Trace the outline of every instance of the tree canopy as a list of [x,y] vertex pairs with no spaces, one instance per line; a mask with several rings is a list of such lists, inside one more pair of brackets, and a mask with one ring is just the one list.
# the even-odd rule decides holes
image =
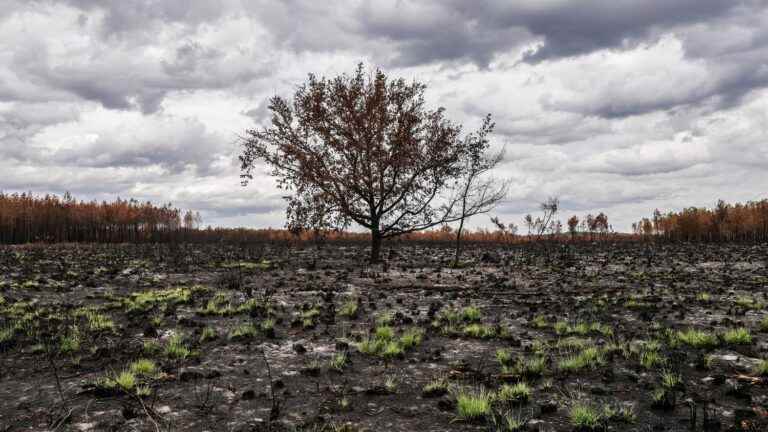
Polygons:
[[[278,186],[288,191],[288,225],[305,225],[343,228],[354,222],[372,232],[372,261],[378,260],[381,240],[458,220],[457,205],[458,196],[451,193],[466,166],[477,140],[485,139],[486,129],[462,137],[462,126],[447,119],[443,108],[428,108],[424,98],[425,84],[401,79],[390,79],[379,69],[369,75],[361,63],[353,74],[345,74],[329,79],[310,74],[307,81],[297,88],[291,102],[277,95],[270,99],[268,108],[272,113],[271,126],[247,130],[242,140],[241,173],[244,183],[248,182],[258,161],[264,161],[278,181]],[[489,120],[484,122],[482,128],[492,125]]]

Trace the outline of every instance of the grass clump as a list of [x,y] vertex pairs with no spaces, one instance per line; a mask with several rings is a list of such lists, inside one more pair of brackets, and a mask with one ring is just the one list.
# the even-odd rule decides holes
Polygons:
[[218,335],[215,329],[211,327],[205,327],[202,331],[199,339],[201,343],[217,339]]
[[546,318],[542,315],[536,315],[531,321],[532,328],[533,327],[539,329],[548,328],[549,324]]
[[661,376],[662,382],[662,386],[667,389],[674,389],[679,388],[682,384],[682,379],[680,374],[674,372],[668,371],[664,371]]
[[425,385],[422,389],[422,395],[428,397],[442,396],[448,392],[449,385],[446,376],[441,376],[434,379]]
[[142,312],[146,312],[150,310],[158,304],[185,304],[191,302],[192,296],[192,291],[188,288],[178,288],[146,291],[137,293],[132,293],[128,298],[122,299],[122,303],[127,313]]
[[[80,334],[79,330],[77,326],[72,326],[68,334],[62,336],[59,345],[59,349],[60,353],[65,354],[69,354],[74,353],[80,350],[81,342]],[[0,343],[2,343],[2,339],[0,336]]]
[[375,338],[382,340],[388,341],[394,338],[395,333],[393,328],[387,325],[382,325],[375,328],[374,333]]
[[135,374],[130,371],[122,371],[116,376],[112,380],[114,385],[125,391],[129,391],[133,390],[136,386],[137,382],[137,378]]
[[413,328],[404,332],[400,337],[399,341],[401,346],[405,349],[410,349],[419,345],[423,338],[423,332],[419,329]]
[[508,403],[521,404],[529,401],[532,391],[530,387],[524,382],[520,382],[512,385],[503,384],[496,394],[496,400]]
[[389,359],[400,357],[404,355],[405,351],[412,349],[420,344],[423,338],[423,331],[417,328],[412,328],[404,331],[398,338],[394,329],[387,325],[380,325],[374,329],[373,335],[360,341],[356,346],[359,352],[368,355],[374,355]]
[[181,335],[173,335],[170,339],[164,350],[165,354],[169,359],[180,360],[184,360],[188,358],[191,354],[190,350],[184,343],[183,339]]
[[359,305],[357,299],[350,299],[343,304],[339,310],[338,313],[339,316],[346,317],[352,319],[356,318],[358,314]]
[[558,364],[559,369],[570,372],[585,369],[595,369],[599,366],[605,364],[605,358],[603,353],[598,347],[587,347],[575,355],[572,355],[561,360]]
[[158,372],[156,364],[152,360],[146,359],[139,359],[130,364],[129,371],[134,374],[147,377],[151,377],[156,376],[157,372]]
[[456,405],[458,418],[463,421],[477,421],[485,419],[491,412],[493,398],[493,394],[484,389],[460,389],[456,395]]
[[473,322],[479,322],[482,316],[481,312],[479,308],[475,306],[469,306],[464,308],[463,308],[461,312],[461,316],[464,321]]
[[764,305],[763,303],[749,296],[739,296],[734,300],[734,304],[741,307],[745,309],[752,309],[756,310],[763,309]]
[[258,334],[258,330],[253,324],[249,323],[244,323],[246,324],[241,324],[236,327],[230,332],[229,337],[230,340],[241,340],[250,339],[254,337]]
[[731,329],[725,332],[722,336],[724,341],[729,344],[734,345],[748,345],[752,343],[752,336],[750,332],[747,328],[742,327],[734,329]]
[[363,354],[370,355],[377,355],[383,348],[387,342],[380,339],[374,338],[365,338],[356,344],[357,350]]
[[468,325],[464,327],[463,332],[464,335],[469,337],[485,339],[494,337],[495,333],[494,328],[490,326],[476,323]]
[[332,358],[329,363],[329,368],[336,371],[341,371],[345,368],[348,363],[348,356],[345,350],[336,354]]
[[510,365],[513,359],[511,351],[506,349],[498,349],[495,354],[497,362],[502,366],[506,366]]
[[690,329],[678,332],[677,339],[685,344],[695,348],[705,348],[709,349],[717,347],[719,345],[719,341],[715,335],[699,330]]
[[514,414],[510,412],[506,412],[502,414],[494,416],[493,419],[494,430],[501,432],[520,432],[526,430],[528,420],[523,417],[519,414]]
[[764,332],[768,332],[768,315],[764,316],[766,317],[763,317],[759,324],[760,331]]
[[765,377],[768,376],[768,360],[764,359],[757,364],[755,368],[755,372],[757,375]]
[[605,429],[605,420],[601,412],[591,406],[584,404],[575,404],[570,410],[569,416],[571,423],[577,431],[597,431]]
[[657,367],[663,366],[666,362],[666,358],[662,354],[655,350],[644,350],[640,355],[640,364],[646,369],[653,369]]

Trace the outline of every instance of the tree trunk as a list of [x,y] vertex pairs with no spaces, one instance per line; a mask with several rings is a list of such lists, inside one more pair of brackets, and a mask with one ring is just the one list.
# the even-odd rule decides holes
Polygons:
[[453,266],[454,268],[458,267],[461,251],[461,237],[463,229],[464,222],[464,218],[460,219],[460,224],[457,230],[456,238],[455,255]]
[[382,239],[382,235],[378,232],[374,231],[372,234],[371,255],[370,259],[371,263],[376,263],[380,262],[380,254]]

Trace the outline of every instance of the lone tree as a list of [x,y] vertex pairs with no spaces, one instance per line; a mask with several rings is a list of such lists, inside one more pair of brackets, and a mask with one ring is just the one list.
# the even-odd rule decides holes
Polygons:
[[491,211],[497,203],[504,199],[508,190],[508,180],[500,181],[491,177],[486,177],[486,174],[493,170],[503,158],[503,150],[493,154],[488,154],[489,145],[488,136],[495,127],[489,114],[484,120],[480,130],[474,134],[470,134],[466,139],[468,154],[464,161],[462,173],[454,189],[457,204],[456,212],[459,219],[459,225],[456,231],[455,252],[453,266],[458,268],[461,254],[461,242],[465,221],[473,216]]
[[461,137],[461,126],[445,118],[443,108],[429,109],[424,102],[425,84],[398,79],[390,80],[380,69],[369,75],[361,63],[352,75],[345,74],[329,79],[310,74],[307,81],[298,87],[291,102],[277,96],[270,99],[268,108],[272,113],[271,126],[258,130],[247,130],[242,140],[241,174],[244,184],[253,179],[252,171],[258,161],[264,161],[278,181],[278,186],[288,191],[288,226],[295,226],[311,220],[313,225],[347,227],[352,221],[371,231],[371,262],[378,262],[382,240],[388,238],[459,220],[457,194],[452,192],[467,165],[472,139]]

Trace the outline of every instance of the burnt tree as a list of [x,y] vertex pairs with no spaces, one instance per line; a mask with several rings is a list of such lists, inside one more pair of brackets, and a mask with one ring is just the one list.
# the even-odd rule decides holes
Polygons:
[[[242,138],[241,174],[244,184],[253,179],[252,172],[258,161],[264,161],[278,181],[278,186],[287,191],[289,227],[310,220],[322,226],[346,227],[353,222],[371,231],[371,261],[378,262],[382,240],[458,220],[456,197],[451,188],[461,176],[469,154],[468,140],[462,138],[461,126],[447,119],[443,108],[429,109],[424,100],[425,84],[388,78],[380,69],[369,75],[361,64],[352,75],[345,74],[329,79],[310,74],[307,81],[296,89],[292,102],[277,96],[270,99],[271,125],[258,130],[247,130]],[[323,222],[309,215],[321,213]]]

